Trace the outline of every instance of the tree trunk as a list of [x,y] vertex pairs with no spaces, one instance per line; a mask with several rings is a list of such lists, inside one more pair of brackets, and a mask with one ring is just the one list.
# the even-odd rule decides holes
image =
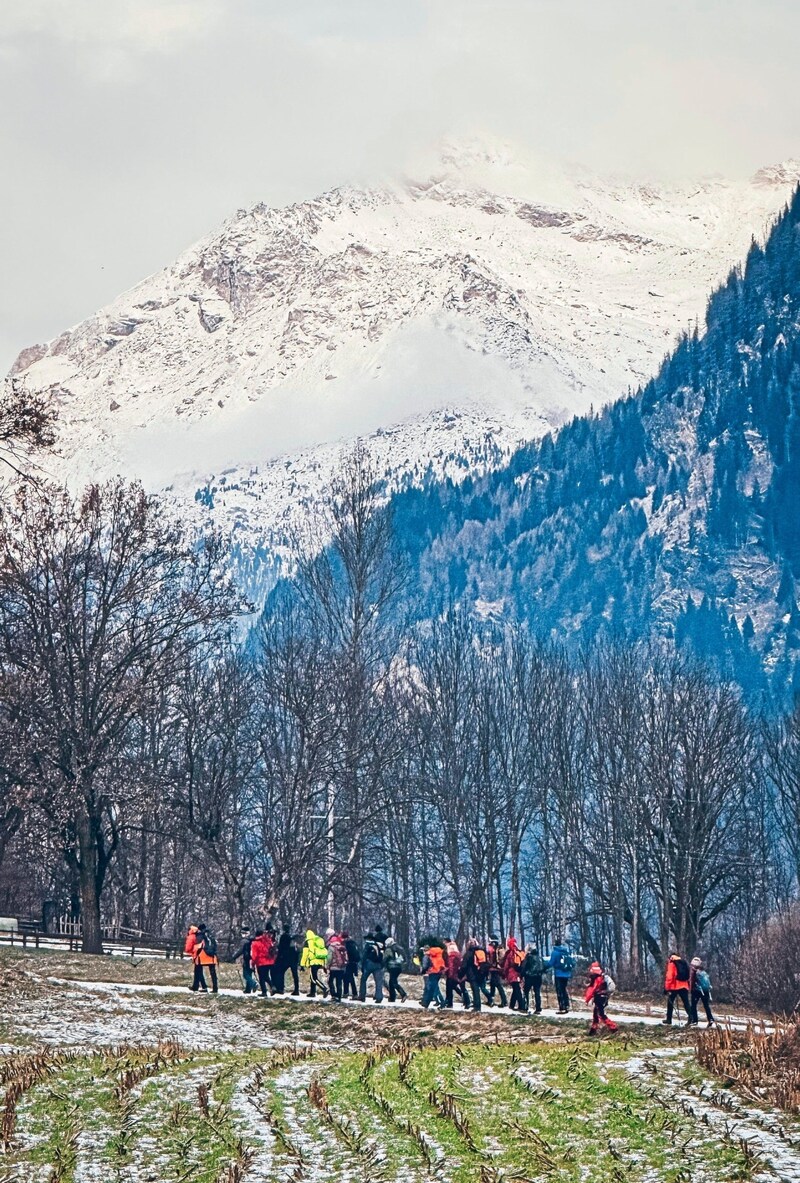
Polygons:
[[515,825],[511,845],[511,899],[510,929],[513,934],[516,926],[516,934],[521,946],[525,946],[525,935],[523,923],[523,914],[521,892],[520,860],[521,842],[517,829]]
[[103,954],[100,909],[100,893],[99,854],[96,830],[98,823],[86,813],[80,819],[78,827],[80,896],[81,902],[82,942],[81,949],[83,953]]

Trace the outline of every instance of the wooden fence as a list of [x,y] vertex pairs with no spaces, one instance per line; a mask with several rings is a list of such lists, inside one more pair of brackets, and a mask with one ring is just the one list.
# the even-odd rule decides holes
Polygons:
[[[28,949],[43,950],[80,951],[82,935],[80,922],[60,918],[51,926],[53,931],[43,933],[41,924],[35,921],[17,920],[17,930],[0,931],[0,945]],[[115,956],[183,958],[183,942],[125,929],[113,929],[106,927],[102,930],[104,952]]]

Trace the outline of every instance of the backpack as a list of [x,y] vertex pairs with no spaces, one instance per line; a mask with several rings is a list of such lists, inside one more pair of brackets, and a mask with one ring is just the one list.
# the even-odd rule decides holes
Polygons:
[[538,953],[525,953],[525,958],[522,964],[522,972],[525,977],[534,977],[537,975],[541,977],[544,971],[544,963]]
[[400,969],[404,966],[405,960],[405,956],[404,951],[396,946],[393,946],[385,952],[385,963],[387,968],[391,970]]
[[330,968],[336,971],[343,970],[347,963],[347,954],[343,945],[339,942],[332,942],[329,948],[330,958]]
[[697,987],[704,993],[710,993],[712,986],[711,980],[707,971],[701,969],[697,971],[696,978]]
[[679,958],[675,963],[677,978],[678,981],[689,981],[691,970],[689,965],[684,958]]
[[606,992],[610,996],[616,991],[616,983],[609,973],[604,973],[604,981]]
[[196,945],[196,933],[189,931],[185,939],[184,950],[184,954],[191,955],[194,953]]
[[531,953],[526,955],[523,965],[523,973],[526,977],[541,976],[544,972],[544,963],[540,955]]
[[362,962],[367,962],[380,965],[382,962],[382,956],[378,944],[372,940],[364,942]]
[[571,974],[575,965],[574,959],[566,950],[559,948],[557,952],[555,960],[552,965],[554,971],[564,974]]
[[206,954],[211,957],[217,957],[217,941],[213,934],[209,932],[205,932],[203,939],[203,947]]
[[479,973],[484,973],[488,968],[487,955],[485,950],[481,948],[475,948],[473,955],[473,962],[476,969]]
[[428,958],[430,962],[430,972],[438,974],[444,973],[446,968],[446,960],[444,950],[438,946],[433,946],[429,949]]

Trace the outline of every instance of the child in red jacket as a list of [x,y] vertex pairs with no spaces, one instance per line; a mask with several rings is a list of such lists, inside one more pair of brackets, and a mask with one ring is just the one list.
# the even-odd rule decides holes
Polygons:
[[610,986],[607,977],[599,963],[595,961],[589,966],[588,975],[589,980],[585,995],[585,1003],[593,1003],[593,1015],[589,1030],[589,1035],[596,1034],[601,1024],[612,1032],[618,1030],[617,1025],[607,1017],[606,1012],[610,994]]

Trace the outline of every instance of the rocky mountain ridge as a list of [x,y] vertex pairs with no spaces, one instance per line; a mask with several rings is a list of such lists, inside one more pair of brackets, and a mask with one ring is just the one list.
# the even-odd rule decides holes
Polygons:
[[688,186],[641,185],[530,162],[507,148],[445,150],[433,176],[369,189],[341,188],[279,211],[263,205],[240,211],[220,229],[68,333],[20,353],[9,379],[46,393],[60,409],[59,454],[51,470],[76,482],[121,471],[163,490],[199,528],[211,521],[230,532],[240,553],[281,554],[287,529],[319,496],[344,440],[370,435],[389,484],[401,484],[430,470],[452,477],[499,463],[516,445],[577,414],[618,397],[653,374],[681,328],[700,315],[708,292],[777,214],[800,174],[796,161],[761,171],[745,183],[712,179]]

